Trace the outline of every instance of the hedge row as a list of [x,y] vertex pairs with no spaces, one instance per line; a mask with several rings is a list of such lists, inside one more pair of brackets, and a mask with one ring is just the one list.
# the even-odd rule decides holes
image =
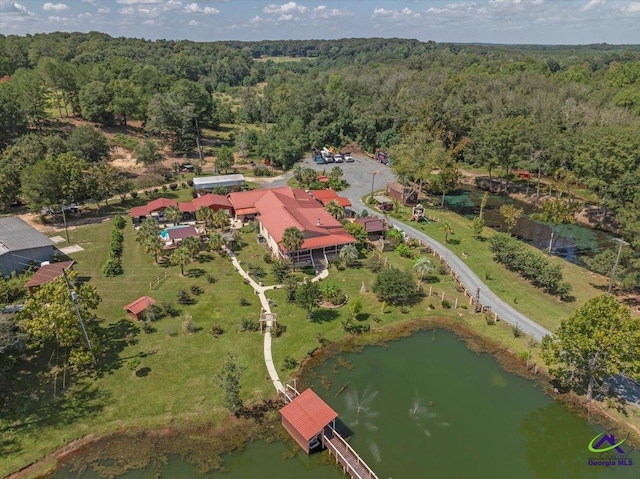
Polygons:
[[570,283],[564,282],[560,266],[552,263],[541,253],[532,250],[519,240],[505,233],[499,233],[492,236],[490,240],[491,250],[495,255],[494,260],[504,265],[508,269],[516,272],[529,281],[535,286],[550,294],[559,296],[564,300],[572,289]]
[[103,267],[103,274],[108,277],[111,277],[123,274],[123,270],[121,257],[123,250],[123,245],[124,237],[121,230],[126,226],[126,222],[122,216],[119,215],[114,218],[108,255],[107,259]]

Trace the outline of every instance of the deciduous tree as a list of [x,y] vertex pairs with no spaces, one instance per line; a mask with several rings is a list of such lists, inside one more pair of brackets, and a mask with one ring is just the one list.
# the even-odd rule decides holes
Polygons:
[[580,392],[585,392],[588,400],[592,399],[598,387],[606,378],[624,371],[628,373],[636,373],[640,371],[639,355],[640,351],[640,319],[631,317],[629,308],[617,302],[613,295],[603,295],[589,300],[567,319],[562,321],[559,327],[552,336],[546,336],[542,343],[542,355],[552,374],[565,385]]
[[214,381],[224,391],[225,397],[225,405],[235,416],[240,411],[243,405],[240,395],[240,380],[246,368],[238,364],[237,354],[228,351],[224,364],[215,376]]

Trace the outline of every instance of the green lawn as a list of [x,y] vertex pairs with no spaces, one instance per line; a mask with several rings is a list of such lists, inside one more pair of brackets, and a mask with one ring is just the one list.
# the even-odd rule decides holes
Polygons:
[[[450,211],[428,208],[425,213],[442,221],[448,221],[454,226],[455,234],[449,236],[447,247],[461,258],[463,252],[468,255],[465,261],[488,287],[504,300],[529,317],[552,330],[556,328],[560,320],[569,316],[578,307],[588,299],[603,293],[602,289],[607,283],[607,278],[591,273],[585,269],[556,257],[548,257],[552,261],[561,265],[564,279],[572,285],[572,294],[576,300],[572,302],[563,302],[533,286],[515,273],[509,271],[501,265],[493,261],[493,254],[490,250],[488,238],[496,233],[488,227],[484,229],[483,240],[474,239],[470,221]],[[410,209],[404,207],[400,209],[399,219],[424,232],[444,244],[444,234],[440,229],[440,223],[418,223],[405,221],[410,215]]]
[[[100,371],[96,379],[67,377],[69,386],[64,400],[53,398],[54,382],[59,392],[62,387],[62,373],[55,382],[52,376],[39,374],[47,361],[55,361],[49,348],[44,351],[16,384],[28,392],[0,421],[0,432],[3,460],[0,464],[1,477],[42,458],[51,451],[89,433],[98,434],[131,427],[158,427],[191,421],[220,423],[229,413],[224,409],[222,391],[211,381],[229,351],[235,351],[247,370],[242,379],[242,396],[249,403],[273,396],[274,390],[264,366],[262,337],[259,333],[240,332],[239,326],[243,318],[258,319],[260,310],[258,298],[235,271],[228,259],[204,253],[200,260],[186,267],[186,277],[180,277],[179,268],[155,264],[136,242],[130,225],[126,226],[123,258],[124,274],[115,278],[106,278],[99,272],[107,254],[107,241],[113,222],[106,222],[70,230],[71,243],[81,245],[85,250],[72,255],[79,275],[97,287],[102,300],[97,312],[100,322],[103,352],[99,357]],[[508,324],[487,325],[483,316],[474,314],[468,309],[442,309],[438,296],[427,298],[403,312],[401,307],[388,306],[382,311],[382,305],[370,291],[375,276],[361,266],[340,271],[332,267],[326,282],[337,284],[352,300],[360,295],[363,282],[367,291],[363,295],[364,309],[359,319],[369,321],[373,330],[378,331],[407,320],[441,318],[468,325],[476,332],[490,337],[517,354],[527,349],[527,338],[514,338]],[[286,331],[273,341],[274,362],[279,371],[286,355],[301,361],[319,345],[318,334],[333,342],[345,337],[341,321],[346,318],[348,307],[314,312],[313,321],[307,321],[304,310],[286,301],[284,290],[267,293],[274,303],[273,310]],[[180,306],[181,314],[175,318],[165,318],[152,323],[155,332],[142,332],[139,323],[127,319],[121,307],[142,295],[150,295],[158,302],[176,302],[176,291],[196,285],[204,290],[194,305]],[[246,245],[237,253],[241,261],[262,265],[268,273],[265,283],[272,282],[269,265],[264,262],[265,247],[255,242],[255,234],[245,230],[243,235]],[[465,304],[463,293],[457,292],[450,276],[437,274],[424,287],[428,292],[430,286],[453,304],[458,297],[461,305]],[[384,253],[391,264],[410,269],[412,262],[393,253]],[[192,334],[183,333],[182,325],[188,312],[201,330]],[[222,325],[224,333],[215,339],[207,332],[213,322]],[[149,290],[149,282],[163,272],[167,273],[166,280],[153,290]],[[455,236],[463,240],[459,247],[471,251],[469,259],[476,255],[466,244],[460,227]],[[294,371],[280,371],[282,381],[289,379]],[[250,306],[239,306],[240,297],[249,300]],[[207,273],[218,280],[211,285],[206,278]],[[426,226],[437,237],[436,226]]]

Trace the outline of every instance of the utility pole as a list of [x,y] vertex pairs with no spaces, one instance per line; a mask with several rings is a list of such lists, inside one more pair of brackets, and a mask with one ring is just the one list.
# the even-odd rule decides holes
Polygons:
[[375,175],[379,172],[376,171],[372,173],[372,177],[371,194],[371,198],[373,198],[374,188]]
[[619,238],[614,238],[614,240],[619,242],[619,246],[615,262],[612,271],[611,276],[609,282],[608,290],[608,294],[611,294],[612,289],[619,260],[621,255],[622,247],[630,244],[625,241]]
[[66,235],[67,243],[70,243],[69,237],[68,228],[66,220],[65,207],[65,203],[66,202],[62,201],[61,208]]
[[86,343],[91,354],[93,360],[94,366],[97,366],[97,361],[93,352],[91,344],[87,334],[86,330],[79,308],[77,304],[77,295],[75,291],[74,291],[68,278],[65,270],[63,268],[63,276],[69,290],[73,305],[77,315],[83,334]]

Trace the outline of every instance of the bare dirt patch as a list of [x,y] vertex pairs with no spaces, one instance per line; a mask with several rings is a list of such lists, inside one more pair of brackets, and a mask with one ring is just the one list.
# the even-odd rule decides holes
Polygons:
[[144,169],[144,165],[137,163],[137,159],[132,152],[124,148],[115,145],[112,149],[111,160],[108,162],[115,168],[130,172],[140,172]]

